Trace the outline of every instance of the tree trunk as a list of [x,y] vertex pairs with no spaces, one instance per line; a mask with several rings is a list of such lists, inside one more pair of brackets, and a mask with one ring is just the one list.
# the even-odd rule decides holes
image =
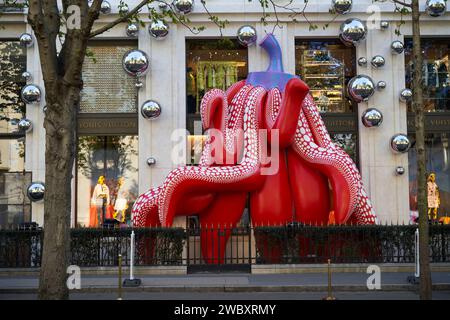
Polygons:
[[415,114],[416,147],[417,155],[417,172],[418,194],[419,230],[419,254],[420,276],[420,299],[431,299],[432,295],[430,267],[429,262],[429,238],[428,215],[427,211],[426,176],[425,140],[424,123],[422,72],[423,58],[422,54],[420,32],[420,23],[419,0],[412,0],[412,7],[413,48],[414,69],[413,82],[413,110]]
[[46,85],[46,108],[52,112],[46,112],[44,123],[46,131],[46,146],[45,159],[46,167],[45,180],[46,188],[44,216],[44,240],[39,287],[39,299],[68,299],[68,289],[66,283],[67,276],[66,272],[70,256],[70,229],[71,207],[71,182],[75,151],[75,131],[77,106],[80,98],[80,88],[65,86],[60,79],[56,86]]

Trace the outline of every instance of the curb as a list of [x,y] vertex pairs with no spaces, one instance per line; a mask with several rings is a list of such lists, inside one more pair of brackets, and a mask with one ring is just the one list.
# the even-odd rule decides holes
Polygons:
[[[227,286],[150,286],[134,288],[122,288],[122,292],[228,292],[226,293],[250,292],[327,292],[328,288],[326,285],[312,286],[298,286],[294,285],[282,286],[277,285],[259,286],[248,286],[231,285]],[[385,285],[377,292],[391,292],[418,291],[418,285],[402,284],[395,284],[393,285]],[[368,292],[367,286],[356,285],[337,285],[332,287],[332,292]],[[118,288],[114,287],[88,287],[82,289],[70,291],[73,293],[105,293],[118,292]],[[39,293],[37,288],[14,288],[9,289],[0,289],[0,294],[26,294]],[[450,284],[443,284],[432,284],[432,291],[450,291]]]
[[[252,265],[251,272],[253,274],[289,274],[312,273],[328,273],[328,267],[323,264],[274,264],[268,265]],[[367,263],[363,264],[330,264],[333,273],[366,273],[367,269],[370,265],[376,265],[380,267],[381,272],[406,273],[413,273],[415,270],[415,264],[411,263]],[[434,263],[430,265],[430,272],[450,272],[450,263]]]

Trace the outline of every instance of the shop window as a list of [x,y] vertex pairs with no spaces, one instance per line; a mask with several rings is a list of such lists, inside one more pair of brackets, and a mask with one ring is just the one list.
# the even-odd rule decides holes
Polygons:
[[[450,43],[450,39],[422,39],[422,43],[423,64],[422,68],[423,74],[424,104],[425,111],[430,112],[450,112],[450,84],[449,65]],[[413,57],[412,48],[412,40],[408,38],[405,42],[406,84],[408,88],[412,88],[412,79],[414,70],[414,66],[412,62]],[[412,105],[408,104],[408,111],[412,112]]]
[[28,185],[31,183],[31,173],[24,170],[25,159],[24,150],[25,149],[24,138],[14,139],[8,139],[0,138],[0,226],[16,225],[31,221],[31,205],[30,201],[26,195]]
[[135,86],[136,78],[131,77],[123,70],[122,63],[123,55],[129,50],[136,49],[135,43],[115,41],[112,43],[108,41],[100,41],[91,43],[88,47],[88,55],[85,59],[83,66],[83,87],[80,108],[81,113],[137,113],[137,89]]
[[349,154],[355,163],[358,164],[358,150],[357,145],[358,131],[357,114],[356,116],[357,105],[349,99],[346,93],[347,82],[356,75],[356,53],[354,48],[343,45],[341,41],[337,39],[323,39],[319,40],[305,39],[296,39],[295,44],[296,66],[296,74],[309,86],[311,94],[323,119],[333,141],[335,143]]
[[21,89],[24,85],[21,75],[26,69],[26,51],[20,46],[18,41],[0,41],[0,226],[15,225],[22,223],[31,221],[31,205],[29,200],[26,195],[26,191],[27,187],[31,181],[31,173],[25,171],[25,135],[18,131],[17,124],[19,120],[25,116],[25,104],[21,101],[20,94]]
[[320,112],[325,113],[347,113],[356,111],[356,104],[351,101],[346,95],[346,86],[349,80],[356,75],[356,54],[354,48],[345,46],[338,40],[307,40],[297,39],[295,43],[296,67],[296,72],[308,86]]
[[[435,172],[436,182],[439,189],[440,199],[440,205],[438,211],[437,219],[450,215],[450,156],[449,145],[450,131],[443,133],[427,133],[425,139],[426,165],[427,175]],[[415,148],[412,148],[409,152],[409,170],[410,192],[410,208],[414,216],[416,216],[417,208],[417,153]]]
[[77,206],[76,210],[77,214],[76,225],[82,227],[100,227],[106,222],[113,222],[117,224],[129,224],[131,219],[131,208],[138,195],[138,137],[134,135],[124,136],[80,136],[78,140],[77,163]]
[[[450,85],[449,67],[450,39],[438,38],[421,38],[423,61],[422,69],[425,118],[425,150],[427,175],[434,173],[440,196],[440,203],[437,216],[438,220],[450,214],[450,171],[449,167],[450,109],[450,97],[449,93]],[[413,221],[417,216],[417,154],[414,147],[409,152],[410,209]],[[412,48],[412,39],[405,39],[405,80],[407,88],[412,88],[412,83],[414,70]],[[414,140],[415,129],[411,103],[408,103],[408,131]]]
[[358,158],[357,139],[357,135],[353,133],[335,133],[330,135],[333,142],[347,153],[352,159],[355,164],[357,164],[359,159]]
[[18,41],[0,41],[0,134],[11,133],[17,133],[17,123],[25,114],[25,109],[26,107],[20,97],[21,88],[26,84],[20,75],[26,70],[26,52],[20,45]]
[[190,39],[186,40],[186,97],[187,130],[189,131],[186,161],[188,165],[196,165],[199,161],[205,140],[203,133],[201,124],[200,107],[201,100],[206,92],[214,88],[225,90],[230,86],[236,82],[246,78],[248,71],[248,53],[247,48],[243,47],[234,39],[222,38],[224,39]]

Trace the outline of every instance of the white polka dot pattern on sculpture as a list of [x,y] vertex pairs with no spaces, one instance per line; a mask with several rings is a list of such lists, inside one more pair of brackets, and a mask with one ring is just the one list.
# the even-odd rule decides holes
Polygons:
[[347,200],[350,204],[345,221],[348,221],[353,215],[358,224],[372,224],[376,223],[376,217],[369,199],[365,192],[361,177],[358,170],[348,154],[333,143],[331,139],[315,104],[312,97],[309,94],[303,103],[299,118],[298,125],[295,137],[294,148],[300,156],[308,162],[320,165],[327,165],[332,167],[340,173],[344,178],[350,191],[350,195]]

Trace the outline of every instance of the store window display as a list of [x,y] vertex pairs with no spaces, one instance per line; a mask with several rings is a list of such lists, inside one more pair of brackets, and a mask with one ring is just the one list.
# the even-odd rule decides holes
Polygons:
[[349,80],[356,75],[356,56],[355,49],[344,45],[338,40],[307,40],[297,39],[295,43],[296,67],[296,74],[300,76],[307,84],[320,112],[325,113],[346,113],[355,111],[355,105],[346,95],[346,86]]
[[125,184],[125,178],[123,177],[119,177],[117,181],[117,189],[115,193],[116,197],[114,205],[114,216],[113,216],[115,220],[121,223],[125,222],[126,215],[126,211],[129,207],[128,202],[129,193],[126,189]]
[[105,183],[105,176],[100,176],[94,189],[91,200],[91,204],[95,209],[95,214],[90,214],[90,225],[95,225],[95,226],[103,224],[105,220],[107,207],[110,203],[110,192],[108,187]]
[[25,134],[19,131],[17,127],[19,120],[25,116],[26,107],[20,97],[21,88],[26,84],[21,75],[26,69],[26,50],[20,46],[19,41],[4,40],[0,42],[0,227],[10,225],[16,225],[22,223],[31,221],[31,205],[29,200],[26,195],[26,191],[27,187],[31,181],[31,173],[25,171]]
[[336,134],[331,134],[331,137],[332,141],[348,154],[351,157],[355,164],[358,164],[358,160],[357,143],[357,135],[352,133],[334,133]]
[[[424,103],[425,111],[430,112],[450,112],[450,78],[449,71],[450,39],[422,39],[422,52],[424,61],[422,66],[424,97]],[[405,42],[406,84],[408,88],[412,88],[412,78],[414,70],[412,48],[412,40],[408,38]],[[408,106],[409,112],[412,112],[412,107],[410,103]]]
[[246,78],[248,71],[248,57],[247,48],[240,45],[236,39],[222,38],[224,39],[190,39],[186,40],[186,86],[187,129],[189,131],[186,163],[193,165],[197,165],[201,155],[206,138],[203,134],[201,123],[200,110],[200,104],[203,97],[206,92],[214,88],[225,90],[234,83]]
[[440,202],[439,189],[437,185],[435,179],[436,181],[435,175],[436,174],[432,173],[428,176],[427,183],[427,197],[428,213],[429,221],[434,223],[437,219],[437,212],[440,205]]
[[[435,221],[440,221],[445,217],[450,215],[450,163],[449,140],[450,132],[446,133],[430,133],[426,134],[425,141],[426,168],[429,173],[427,184],[427,202],[429,210],[429,217]],[[410,205],[412,220],[417,216],[417,153],[414,147],[409,152],[409,169],[410,191]]]
[[[346,92],[347,83],[356,75],[356,53],[354,48],[343,45],[341,41],[337,39],[324,39],[320,40],[304,39],[296,39],[295,44],[296,68],[296,73],[304,81],[308,84],[312,96],[324,120],[330,119],[335,116],[339,117],[344,115],[353,122],[357,121],[356,113],[357,105],[348,98]],[[357,132],[357,125],[353,130],[347,131],[349,129],[330,130],[330,135],[334,143],[335,143],[349,154],[354,162],[358,165]],[[340,122],[340,117],[337,122]]]
[[115,220],[117,224],[129,224],[131,217],[130,206],[135,200],[138,195],[138,136],[81,136],[78,140],[77,167],[77,226],[84,227],[101,227],[103,223]]

